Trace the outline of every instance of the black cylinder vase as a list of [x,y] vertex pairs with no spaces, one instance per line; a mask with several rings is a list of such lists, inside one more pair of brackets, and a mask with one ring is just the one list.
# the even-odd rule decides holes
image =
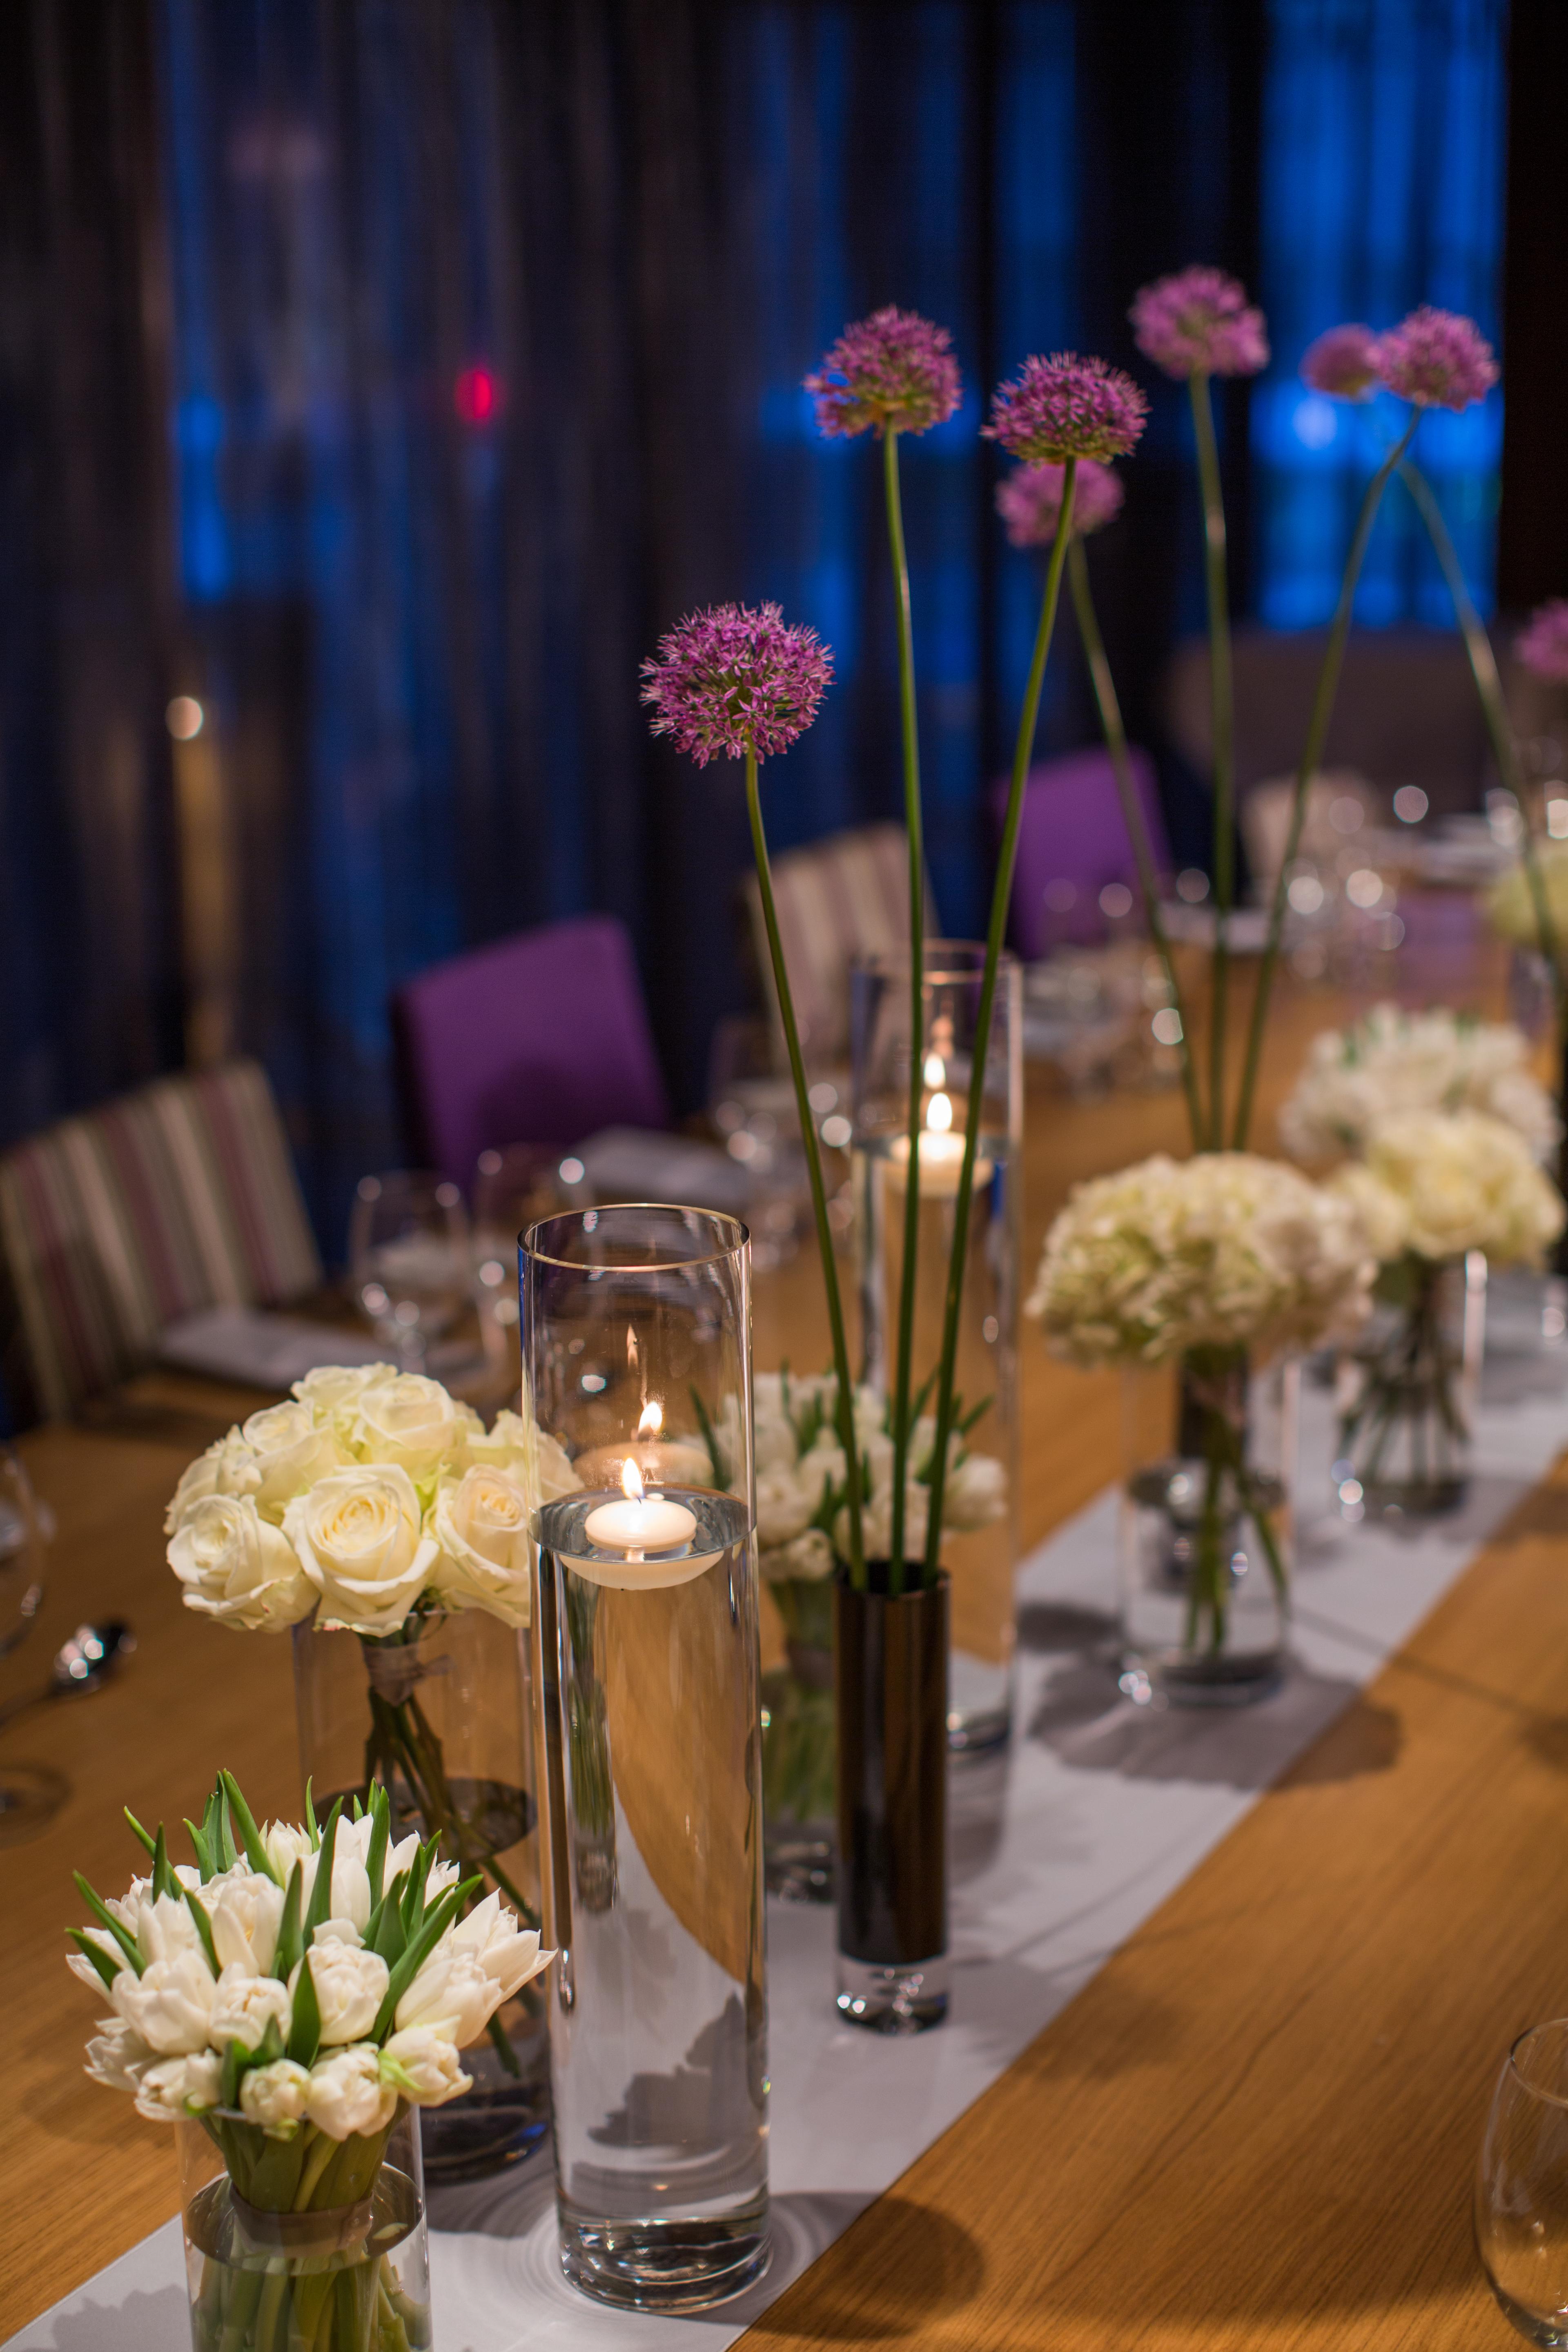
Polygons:
[[848,2021],[882,2032],[918,2032],[940,2022],[948,2002],[946,1846],[949,1578],[890,1596],[887,1562],[869,1564],[868,1591],[857,1590],[840,1569],[834,1589],[835,1696],[837,1747],[838,1891],[837,2008]]

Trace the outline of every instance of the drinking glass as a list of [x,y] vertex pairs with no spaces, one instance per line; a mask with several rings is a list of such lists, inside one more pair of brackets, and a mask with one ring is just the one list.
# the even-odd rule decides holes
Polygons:
[[[0,1447],[0,1659],[13,1653],[30,1633],[43,1594],[47,1546],[55,1529],[51,1513],[36,1496],[22,1461],[9,1447]],[[0,1843],[29,1836],[57,1809],[68,1790],[58,1775],[36,1766],[19,1765],[0,1769]]]
[[1531,2027],[1515,2041],[1497,2081],[1477,2173],[1474,2212],[1477,2250],[1500,2309],[1518,2331],[1539,2347],[1568,2347],[1568,2018]]
[[570,1458],[570,1486],[555,1448],[542,1448],[533,1476],[533,1664],[545,1940],[560,1952],[548,1989],[558,2210],[563,2271],[584,2292],[612,2304],[665,2311],[702,2307],[743,2289],[767,2263],[766,2066],[757,1575],[751,1386],[749,1244],[745,1227],[723,1215],[677,1206],[622,1205],[554,1217],[529,1229],[521,1247],[523,1382],[539,1430]]
[[350,1223],[349,1255],[357,1301],[380,1339],[395,1349],[405,1370],[422,1370],[428,1341],[447,1328],[469,1297],[470,1271],[468,1220],[458,1186],[431,1172],[401,1171],[363,1177],[358,1184]]

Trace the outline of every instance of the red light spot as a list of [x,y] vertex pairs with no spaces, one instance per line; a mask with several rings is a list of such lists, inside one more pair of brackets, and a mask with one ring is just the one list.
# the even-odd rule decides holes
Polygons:
[[500,384],[495,375],[485,366],[474,366],[461,371],[454,384],[454,404],[459,419],[467,425],[479,425],[493,420],[500,404]]

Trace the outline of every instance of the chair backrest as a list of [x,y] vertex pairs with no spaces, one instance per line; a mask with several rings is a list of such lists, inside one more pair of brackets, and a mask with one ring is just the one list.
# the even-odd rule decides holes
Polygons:
[[[1057,945],[1091,942],[1103,937],[1107,927],[1099,895],[1110,883],[1123,884],[1139,901],[1137,869],[1110,756],[1101,747],[1036,764],[1026,782],[1009,919],[1010,942],[1026,961],[1037,961]],[[1146,753],[1133,747],[1128,754],[1157,873],[1163,877],[1170,871],[1170,856],[1153,767]],[[991,788],[991,811],[999,834],[1009,792],[1003,780]]]
[[[850,1031],[848,970],[857,955],[906,951],[910,936],[908,836],[902,825],[888,822],[837,834],[773,858],[771,865],[775,907],[790,989],[805,1057],[814,1068],[828,1067],[847,1060]],[[776,1028],[778,1010],[758,884],[751,873],[743,884],[756,962]],[[939,937],[941,926],[927,878],[925,919],[927,937]]]
[[667,1129],[670,1113],[630,940],[618,919],[596,916],[571,919],[518,935],[430,968],[405,983],[393,1000],[392,1015],[410,1144],[416,1164],[438,1170],[465,1187],[471,1182],[480,1152],[522,1142],[566,1146],[609,1124]]
[[248,1061],[159,1081],[27,1139],[0,1158],[0,1229],[16,1346],[6,1350],[20,1417],[27,1407],[59,1418],[148,1362],[165,1326],[184,1314],[216,1304],[274,1306],[296,1299],[321,1285],[321,1269],[276,1101],[264,1070]]

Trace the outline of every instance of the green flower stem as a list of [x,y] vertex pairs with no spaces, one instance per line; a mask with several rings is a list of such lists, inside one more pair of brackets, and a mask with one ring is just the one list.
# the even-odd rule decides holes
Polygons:
[[958,1331],[966,1263],[973,1175],[978,1149],[996,979],[1011,898],[1026,780],[1032,756],[1046,667],[1054,631],[1068,548],[1071,539],[1076,488],[1076,457],[1065,459],[1058,529],[1047,568],[1039,620],[1016,740],[1005,820],[993,897],[973,1048],[963,1154],[955,1202],[938,1377],[934,1438],[931,1459],[924,1583],[933,1584],[939,1570],[949,1443],[953,1423]]
[[805,1155],[829,1317],[837,1391],[836,1421],[846,1459],[851,1580],[858,1591],[868,1588],[861,1508],[861,1486],[847,1336],[817,1134],[812,1113],[802,1052],[774,904],[758,783],[758,761],[750,746],[745,754],[746,792],[759,888]]
[[1215,916],[1210,1024],[1210,1086],[1209,1127],[1212,1149],[1224,1148],[1225,1060],[1229,950],[1228,918],[1234,900],[1235,777],[1234,760],[1234,699],[1226,575],[1226,532],[1208,374],[1200,369],[1188,378],[1205,521],[1205,563],[1210,646],[1213,755],[1213,852]]
[[910,1068],[907,1130],[909,1142],[894,1389],[889,1590],[895,1597],[902,1591],[905,1549],[906,1491],[920,1213],[919,1157],[922,1079],[924,868],[917,715],[909,573],[901,512],[896,427],[883,435],[884,477],[889,535],[894,581],[899,656],[902,761],[910,875]]
[[1087,559],[1081,533],[1069,543],[1068,564],[1074,605],[1100,719],[1144,898],[1150,935],[1162,963],[1181,1030],[1181,1066],[1194,1150],[1204,1149],[1203,1116],[1191,1031],[1160,908],[1159,886],[1143,813],[1131,776],[1124,725],[1092,598]]
[[1414,462],[1401,461],[1398,471],[1424,521],[1446,579],[1467,651],[1500,778],[1514,801],[1521,824],[1521,855],[1535,911],[1540,949],[1552,972],[1559,1048],[1568,1035],[1568,977],[1563,971],[1538,845],[1531,828],[1521,766],[1489,638],[1470,598],[1459,562],[1431,486]]
[[1271,901],[1268,931],[1251,1015],[1232,1148],[1246,1148],[1271,990],[1282,937],[1290,868],[1299,848],[1311,779],[1321,759],[1333,709],[1359,575],[1375,517],[1389,478],[1400,461],[1420,415],[1414,411],[1403,435],[1374,474],[1364,493],[1342,580],[1340,593],[1316,688],[1295,782],[1289,830]]

